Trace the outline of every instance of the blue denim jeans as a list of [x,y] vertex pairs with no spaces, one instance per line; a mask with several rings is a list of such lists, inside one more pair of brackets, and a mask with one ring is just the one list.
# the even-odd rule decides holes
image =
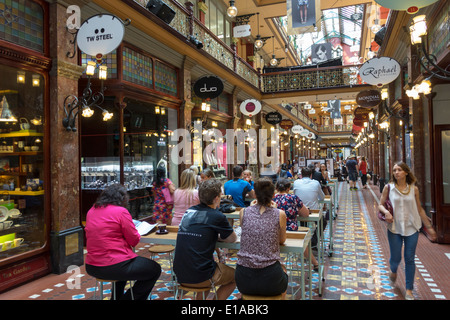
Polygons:
[[415,253],[418,241],[419,231],[410,236],[403,236],[399,234],[394,234],[388,230],[388,238],[390,250],[390,268],[393,273],[396,273],[401,260],[402,247],[404,243],[404,247],[405,275],[406,289],[409,290],[413,290],[414,279],[415,271]]

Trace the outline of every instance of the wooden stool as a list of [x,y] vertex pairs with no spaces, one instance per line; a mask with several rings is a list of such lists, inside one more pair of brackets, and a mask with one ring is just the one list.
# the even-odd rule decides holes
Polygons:
[[269,296],[260,296],[248,295],[242,294],[242,299],[245,300],[284,300],[283,297],[283,295]]
[[[114,300],[116,300],[116,282],[119,280],[107,280],[96,278],[96,285],[94,293],[94,300],[96,300],[97,283],[100,283],[100,297],[102,301],[103,299],[103,283],[106,283],[111,282],[112,284],[112,290],[114,294]],[[134,300],[134,296],[132,286],[132,281],[130,280],[126,281],[129,282],[131,292],[131,296],[132,300]]]
[[[173,272],[173,253],[175,249],[176,248],[172,245],[154,245],[148,249],[151,255],[151,259],[155,260],[154,259],[154,257],[160,254],[164,253],[168,253],[169,255],[169,261],[171,277],[172,280],[170,281],[172,286],[172,290],[175,292],[176,291],[174,288],[176,285],[175,276]],[[151,293],[150,296],[151,298]]]
[[181,301],[184,293],[185,292],[194,292],[194,299],[196,299],[197,295],[197,294],[201,292],[203,296],[203,300],[206,300],[205,293],[211,290],[213,290],[216,301],[217,299],[217,294],[214,283],[212,283],[210,287],[196,288],[184,286],[180,284],[177,285],[177,291],[175,295],[175,300],[177,300],[179,290],[181,290],[180,299]]

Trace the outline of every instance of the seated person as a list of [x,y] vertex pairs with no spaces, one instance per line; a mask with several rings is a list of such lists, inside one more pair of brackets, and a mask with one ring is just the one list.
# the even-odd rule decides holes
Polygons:
[[[302,168],[302,179],[298,179],[295,181],[293,186],[294,194],[301,198],[304,204],[310,209],[319,209],[319,201],[324,200],[325,196],[322,190],[322,187],[319,181],[312,179],[313,171],[309,166]],[[321,177],[323,176],[319,173],[318,173]]]
[[255,183],[255,191],[257,199],[256,204],[240,210],[240,224],[242,229],[240,242],[241,246],[239,251],[235,277],[237,287],[242,294],[253,295],[273,296],[281,294],[285,295],[288,283],[288,277],[286,273],[286,269],[280,264],[280,244],[284,243],[286,239],[286,216],[285,212],[277,208],[272,201],[274,194],[275,188],[270,178],[260,178]]
[[117,280],[115,287],[116,291],[116,299],[131,300],[131,294],[130,289],[124,294],[125,285],[127,280],[137,280],[133,286],[133,295],[135,300],[146,300],[151,292],[161,273],[161,268],[158,263],[150,259],[139,256],[131,250],[140,242],[140,236],[126,207],[128,203],[128,195],[127,190],[122,184],[114,184],[104,189],[91,209],[87,213],[85,232],[87,244],[86,271],[90,276],[102,279]]
[[233,201],[240,207],[244,207],[246,206],[244,201],[247,194],[248,194],[250,198],[255,198],[255,194],[253,188],[250,183],[241,179],[242,173],[243,175],[243,170],[241,166],[235,166],[233,169],[233,179],[228,181],[224,185],[224,190],[226,195],[230,195],[233,197]]
[[[184,215],[180,223],[177,238],[173,269],[179,283],[188,287],[206,287],[211,286],[212,281],[220,287],[217,291],[218,299],[223,300],[227,299],[235,289],[234,273],[234,269],[221,263],[216,263],[213,256],[215,249],[216,241],[232,242],[236,241],[237,237],[224,214],[217,210],[221,199],[221,183],[215,179],[210,179],[201,183],[199,187],[199,194],[200,204],[189,208]],[[202,298],[199,294],[197,298]]]
[[178,226],[184,214],[189,207],[196,205],[200,203],[198,196],[198,191],[196,188],[196,176],[194,171],[190,169],[185,169],[182,173],[180,179],[180,184],[179,188],[175,190],[173,200],[174,200],[173,215],[171,225]]

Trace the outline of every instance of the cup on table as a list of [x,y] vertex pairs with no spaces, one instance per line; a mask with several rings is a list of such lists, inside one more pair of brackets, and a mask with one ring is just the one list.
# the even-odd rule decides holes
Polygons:
[[22,216],[22,214],[19,210],[19,212],[16,211],[16,212],[10,214],[10,217],[13,218],[20,218],[18,217]]
[[166,228],[166,224],[159,224],[158,227],[159,233],[163,233],[167,232]]
[[0,230],[4,230],[8,229],[12,226],[13,222],[11,221],[2,221],[4,222],[0,222]]
[[3,243],[2,250],[3,251],[10,249],[12,247],[13,241],[7,241]]
[[23,243],[24,239],[25,238],[18,238],[14,239],[14,243],[13,241],[14,245],[12,246],[17,247],[18,247]]

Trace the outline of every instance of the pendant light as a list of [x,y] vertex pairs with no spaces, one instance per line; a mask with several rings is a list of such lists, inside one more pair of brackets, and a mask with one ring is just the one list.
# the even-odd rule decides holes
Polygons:
[[257,17],[258,29],[258,33],[256,37],[256,40],[254,44],[256,49],[261,49],[263,47],[264,43],[262,39],[261,38],[259,29],[260,25],[259,18],[259,12],[257,12]]
[[270,64],[273,68],[274,67],[278,65],[278,61],[275,56],[274,45],[275,39],[274,41],[274,36],[272,36],[273,44],[273,50],[272,59],[270,60]]
[[229,2],[229,6],[227,10],[227,15],[231,18],[233,18],[237,16],[237,13],[238,11],[234,4],[235,2],[236,1],[232,0]]

